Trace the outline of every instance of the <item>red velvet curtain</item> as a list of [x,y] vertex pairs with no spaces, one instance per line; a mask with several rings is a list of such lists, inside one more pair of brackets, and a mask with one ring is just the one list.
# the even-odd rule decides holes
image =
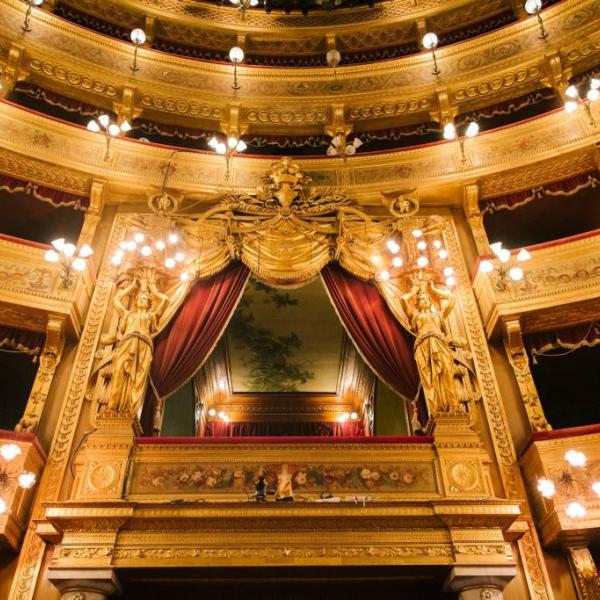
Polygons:
[[163,398],[173,393],[194,375],[208,357],[224,331],[237,305],[249,276],[249,269],[240,263],[232,263],[229,267],[212,277],[200,281],[194,285],[184,303],[166,328],[155,340],[154,357],[151,372],[151,384],[148,391],[142,420],[146,433],[151,430],[154,408],[158,399],[156,393]]
[[0,190],[4,190],[11,193],[18,192],[23,192],[31,195],[36,199],[48,202],[55,206],[69,206],[79,210],[86,210],[89,206],[89,197],[70,193],[12,177],[12,176],[0,173]]
[[362,356],[379,378],[399,394],[412,399],[417,393],[419,385],[419,376],[412,349],[412,339],[396,319],[374,285],[360,280],[350,275],[337,265],[328,265],[322,271],[322,277],[337,312],[347,332]]
[[37,357],[41,352],[45,343],[45,334],[33,332],[18,329],[0,326],[0,351],[14,352],[27,354],[33,357],[33,362],[37,361]]
[[283,437],[287,436],[328,437],[361,437],[365,434],[363,422],[358,421],[348,421],[343,423],[333,422],[301,422],[297,421],[283,422],[234,422],[210,421],[206,424],[205,437]]

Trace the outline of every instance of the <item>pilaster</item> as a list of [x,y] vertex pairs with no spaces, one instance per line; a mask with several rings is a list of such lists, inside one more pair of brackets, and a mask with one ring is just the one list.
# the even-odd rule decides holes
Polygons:
[[83,225],[79,237],[78,248],[86,244],[92,246],[97,226],[100,220],[105,201],[107,184],[103,181],[95,179],[92,182],[90,192],[90,201],[88,209],[85,215]]
[[568,546],[567,553],[569,564],[579,600],[591,600],[600,598],[600,577],[593,558],[587,546]]
[[479,207],[479,202],[480,196],[479,185],[477,181],[465,183],[463,187],[463,209],[465,214],[473,236],[479,256],[484,256],[490,253],[490,243],[483,222],[483,215]]

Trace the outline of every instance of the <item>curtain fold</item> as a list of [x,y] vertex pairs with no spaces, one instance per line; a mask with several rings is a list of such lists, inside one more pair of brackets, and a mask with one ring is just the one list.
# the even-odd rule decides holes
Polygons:
[[28,354],[32,357],[33,362],[36,362],[38,356],[41,352],[45,343],[45,334],[1,326],[0,327],[0,351]]
[[321,272],[322,278],[337,313],[348,334],[365,361],[378,376],[383,381],[392,389],[406,398],[413,399],[417,394],[419,387],[419,377],[412,349],[412,337],[399,323],[374,285],[360,280],[347,273],[338,265],[328,265]]
[[221,337],[240,299],[250,273],[247,267],[239,263],[233,263],[225,269],[212,277],[197,282],[169,324],[157,337],[155,341],[154,356],[142,422],[146,432],[151,430],[155,408],[161,400],[173,393],[188,381],[201,367]]
[[562,353],[554,351],[565,350],[569,352],[584,347],[593,347],[600,344],[600,322],[593,322],[560,329],[547,331],[526,335],[526,342],[532,357],[533,364],[537,364],[537,356],[548,354],[553,355],[559,355]]
[[10,192],[8,193],[22,192],[28,194],[41,201],[47,202],[55,206],[68,206],[78,210],[86,210],[89,206],[89,197],[82,196],[48,187],[27,181],[21,180],[5,174],[0,173],[0,190]]
[[365,435],[364,425],[361,421],[331,422],[236,422],[209,421],[206,425],[204,437],[292,437],[296,436],[319,437],[361,437]]

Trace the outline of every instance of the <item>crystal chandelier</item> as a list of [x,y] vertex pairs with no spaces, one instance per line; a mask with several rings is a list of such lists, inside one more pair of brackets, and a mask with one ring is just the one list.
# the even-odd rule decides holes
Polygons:
[[229,179],[231,164],[235,155],[244,152],[247,148],[246,143],[242,140],[233,135],[229,135],[225,140],[221,140],[215,135],[209,140],[208,144],[216,153],[225,157],[226,163],[226,179]]
[[2,494],[6,491],[9,486],[11,481],[16,479],[18,486],[23,489],[27,489],[32,488],[36,481],[36,477],[34,473],[22,470],[16,471],[10,469],[11,462],[22,453],[21,447],[13,443],[0,445],[0,456],[6,464],[0,465],[0,514],[6,513],[8,506],[6,500],[2,498]]
[[523,280],[525,276],[524,270],[520,264],[531,259],[531,255],[527,249],[522,248],[515,254],[510,250],[502,247],[502,242],[496,242],[490,245],[490,247],[500,263],[494,264],[491,260],[485,259],[480,262],[479,269],[482,273],[488,274],[493,272],[496,274],[495,281],[496,290],[505,291],[508,287],[509,283]]
[[569,85],[565,91],[565,95],[569,98],[564,105],[566,112],[570,113],[576,110],[579,105],[582,105],[585,113],[592,126],[596,127],[596,122],[591,111],[591,103],[597,101],[600,97],[600,79],[593,78],[588,81],[587,89],[583,86]]
[[477,122],[471,120],[466,127],[461,127],[460,133],[453,122],[449,122],[444,126],[443,135],[444,139],[451,141],[450,140],[458,139],[461,156],[461,163],[464,165],[467,161],[465,153],[465,139],[477,136],[479,132],[479,126]]
[[85,270],[88,258],[94,253],[90,245],[84,244],[77,252],[77,248],[74,244],[66,242],[64,238],[60,238],[51,242],[53,248],[46,251],[44,257],[47,262],[52,263],[59,263],[61,267],[61,287],[64,289],[69,289],[73,286],[74,282],[73,276],[74,272],[81,272]]

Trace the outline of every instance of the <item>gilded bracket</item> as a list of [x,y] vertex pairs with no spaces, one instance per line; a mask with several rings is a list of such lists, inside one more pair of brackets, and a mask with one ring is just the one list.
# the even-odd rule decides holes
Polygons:
[[483,222],[483,215],[479,207],[480,191],[478,181],[464,183],[463,189],[463,209],[470,227],[476,245],[477,251],[479,256],[484,256],[490,253],[490,243]]
[[592,556],[587,546],[579,547],[568,547],[567,552],[569,563],[577,594],[578,600],[592,600],[600,597],[600,574],[599,574]]

